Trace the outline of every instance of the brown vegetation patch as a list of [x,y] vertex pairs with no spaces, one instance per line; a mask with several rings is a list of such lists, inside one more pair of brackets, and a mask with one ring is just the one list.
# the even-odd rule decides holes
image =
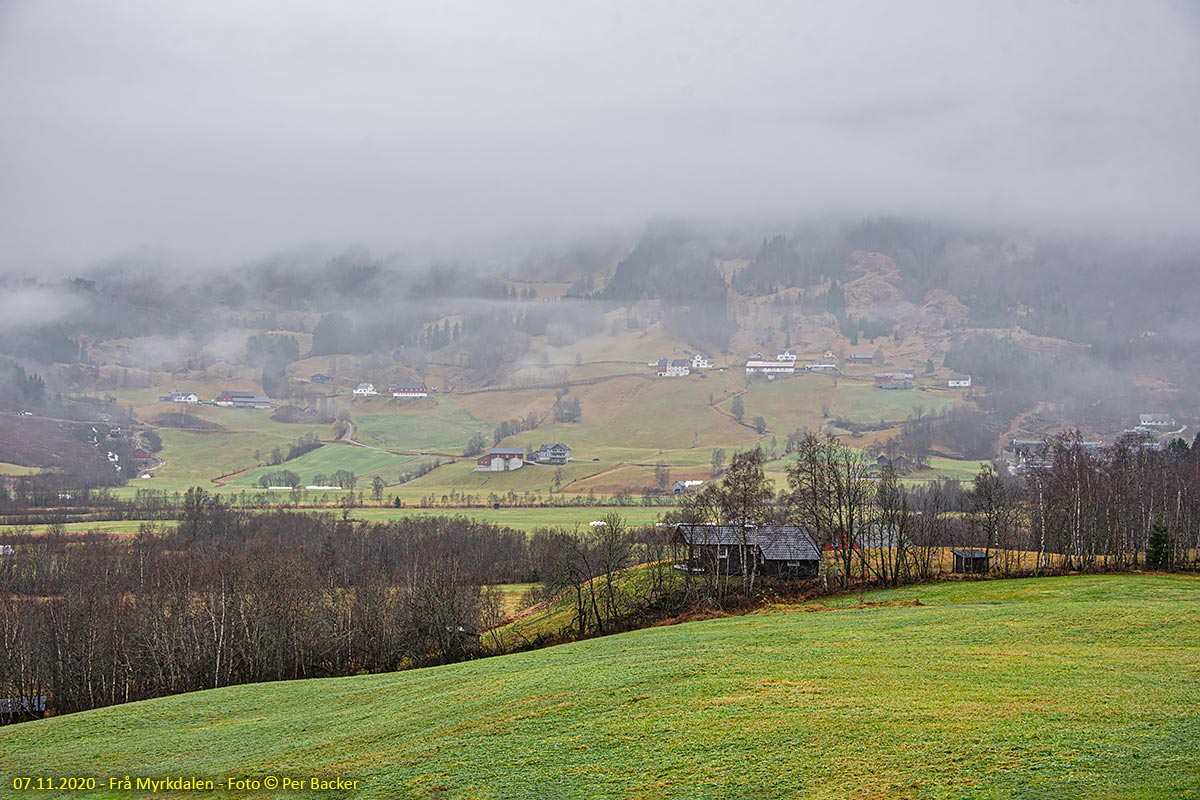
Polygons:
[[925,321],[929,323],[939,323],[943,321],[956,325],[965,324],[969,317],[969,309],[954,295],[943,289],[935,289],[926,293],[921,313]]
[[83,427],[85,423],[69,423],[35,417],[23,417],[0,415],[0,441],[3,445],[3,461],[21,466],[71,470],[87,467],[94,467],[104,459],[97,448],[77,438],[74,434],[74,427]]
[[202,433],[221,433],[228,432],[228,429],[221,425],[183,412],[171,412],[158,415],[148,420],[151,424],[156,426]]
[[794,610],[808,612],[820,612],[839,611],[885,607],[915,607],[923,605],[918,598],[910,600],[899,600],[860,602],[850,605],[833,607],[819,604],[800,606]]

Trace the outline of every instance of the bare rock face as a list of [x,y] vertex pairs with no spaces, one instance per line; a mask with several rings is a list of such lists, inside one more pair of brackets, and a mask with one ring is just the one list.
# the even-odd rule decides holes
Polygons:
[[859,276],[843,284],[847,314],[854,317],[889,318],[902,322],[914,320],[918,315],[916,306],[910,302],[899,287],[900,271],[895,262],[889,257],[878,252],[856,251],[850,255],[847,268],[850,273]]
[[925,295],[920,306],[909,300],[901,288],[900,269],[892,258],[878,252],[858,251],[851,254],[846,270],[856,277],[843,285],[847,314],[858,317],[889,318],[907,326],[914,326],[930,331],[959,326],[968,322],[969,309],[951,293],[943,289],[932,290]]
[[872,251],[858,250],[851,253],[848,258],[847,269],[849,273],[862,276],[874,275],[899,280],[900,270],[892,258],[882,253]]
[[935,289],[928,292],[924,298],[924,304],[921,309],[922,324],[940,327],[947,323],[952,326],[964,325],[969,316],[969,309],[959,299],[949,292],[943,289]]

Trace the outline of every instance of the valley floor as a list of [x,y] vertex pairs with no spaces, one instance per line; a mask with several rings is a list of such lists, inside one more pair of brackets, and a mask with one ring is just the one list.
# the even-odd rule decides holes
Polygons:
[[[827,614],[781,605],[753,615],[649,629],[526,653],[394,674],[244,686],[166,698],[0,729],[4,786],[20,775],[118,776],[338,776],[359,780],[357,792],[321,796],[554,798],[949,797],[1200,797],[1200,714],[1200,578],[1168,575],[1112,575],[953,583],[875,592],[866,599],[901,604],[854,608],[858,595],[834,599]],[[71,796],[130,797],[147,793],[106,791]]]

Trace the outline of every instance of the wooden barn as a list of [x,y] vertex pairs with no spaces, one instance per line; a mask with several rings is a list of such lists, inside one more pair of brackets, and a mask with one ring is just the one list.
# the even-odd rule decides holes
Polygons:
[[954,557],[953,573],[972,573],[981,574],[989,571],[989,556],[986,551],[975,549],[953,549],[952,553]]
[[492,448],[487,454],[478,458],[474,471],[509,471],[520,469],[524,464],[525,451],[519,448]]
[[269,408],[271,404],[270,398],[265,396],[258,396],[251,392],[239,391],[224,391],[214,399],[214,404],[221,407],[244,408]]
[[819,574],[821,553],[810,533],[800,526],[770,525],[756,527],[743,527],[731,525],[713,525],[679,524],[672,542],[678,547],[686,547],[688,568],[692,571],[729,575],[741,575],[757,561],[759,575],[789,579],[812,578]]

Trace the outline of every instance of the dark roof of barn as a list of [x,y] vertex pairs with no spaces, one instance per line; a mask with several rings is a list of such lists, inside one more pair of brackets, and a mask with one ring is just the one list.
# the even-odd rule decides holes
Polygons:
[[986,558],[990,557],[986,551],[975,549],[955,549],[951,551],[955,555],[965,558],[973,558],[971,559]]
[[805,528],[787,525],[770,525],[746,529],[731,525],[684,525],[676,526],[685,543],[695,545],[739,546],[745,542],[760,549],[767,561],[789,561],[820,560],[821,554],[812,537]]

